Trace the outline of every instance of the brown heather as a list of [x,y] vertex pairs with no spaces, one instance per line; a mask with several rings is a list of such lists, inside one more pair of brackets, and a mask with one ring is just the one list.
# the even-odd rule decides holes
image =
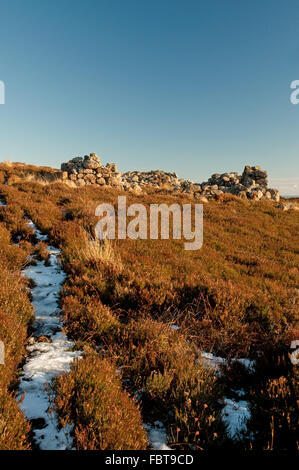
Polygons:
[[[204,205],[204,243],[201,250],[194,252],[184,251],[183,241],[121,240],[103,246],[94,240],[95,207],[102,202],[117,203],[118,189],[93,187],[73,188],[53,180],[52,170],[12,164],[0,167],[0,181],[9,183],[0,185],[0,196],[7,201],[7,210],[0,209],[1,233],[5,263],[4,278],[7,270],[17,278],[33,240],[23,216],[29,216],[41,230],[47,232],[51,242],[62,249],[62,260],[67,276],[61,295],[66,330],[85,352],[85,358],[74,364],[72,370],[53,383],[52,398],[63,422],[75,423],[75,442],[79,449],[144,448],[146,440],[141,423],[140,412],[145,423],[162,418],[167,428],[169,444],[174,448],[186,449],[189,445],[197,449],[228,448],[283,451],[297,449],[296,420],[298,409],[298,366],[293,366],[289,359],[291,341],[298,338],[299,264],[298,236],[299,230],[299,214],[295,210],[281,211],[277,203],[270,201],[249,201],[226,195]],[[235,443],[229,439],[221,419],[221,400],[240,388],[244,389],[251,404],[251,419],[248,424],[248,433]],[[256,360],[256,370],[251,372],[231,360],[220,377],[205,368],[199,359],[201,349],[227,358],[246,357]],[[127,195],[128,203],[193,203],[187,195],[172,195],[165,189],[149,189],[146,195]],[[11,309],[4,309],[6,323],[10,311],[14,322],[30,318],[20,311],[29,303],[22,283],[16,283]],[[22,355],[15,353],[11,381]],[[21,237],[20,249],[9,245],[9,236],[13,242]],[[25,334],[18,337],[19,347],[23,351]],[[13,327],[11,322],[6,330],[12,338]],[[173,331],[169,326],[174,323],[182,328]],[[116,373],[116,368],[121,368],[122,383]],[[40,256],[46,256],[41,245]],[[138,398],[140,410],[135,401],[134,394]]]
[[12,244],[13,236],[20,231],[22,224],[18,216],[23,211],[16,211],[15,217],[11,217],[14,212],[10,209],[7,214],[7,225],[3,224],[4,209],[0,206],[0,328],[0,338],[5,347],[5,364],[0,366],[0,450],[25,450],[31,448],[28,439],[30,427],[19,407],[15,398],[15,388],[17,381],[18,368],[25,355],[25,345],[27,334],[27,330],[33,320],[33,309],[29,299],[29,292],[26,281],[22,278],[20,270],[25,264],[29,251],[29,247],[24,241],[19,247]]
[[67,423],[75,424],[75,447],[80,450],[115,450],[142,450],[147,448],[147,440],[145,431],[142,426],[140,413],[137,405],[122,388],[121,379],[115,374],[115,367],[107,360],[94,355],[87,355],[84,359],[74,362],[71,372],[67,374],[63,374],[54,381],[56,408],[60,416],[63,426]]

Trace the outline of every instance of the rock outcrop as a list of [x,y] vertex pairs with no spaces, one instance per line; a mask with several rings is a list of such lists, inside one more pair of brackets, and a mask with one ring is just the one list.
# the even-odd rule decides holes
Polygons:
[[194,198],[203,201],[220,196],[222,194],[229,193],[243,198],[257,200],[264,199],[273,200],[279,203],[280,197],[278,189],[268,188],[267,172],[258,166],[245,166],[243,173],[239,174],[235,172],[219,174],[214,174],[209,178],[207,182],[197,183],[183,179],[179,179],[176,173],[157,170],[148,172],[132,171],[124,173],[119,173],[115,163],[107,163],[104,167],[101,163],[100,159],[96,154],[92,153],[83,157],[77,157],[61,165],[61,171],[58,176],[63,180],[69,180],[79,187],[92,184],[103,186],[118,187],[127,191],[142,192],[147,188],[166,189],[173,192],[186,193],[194,196]]

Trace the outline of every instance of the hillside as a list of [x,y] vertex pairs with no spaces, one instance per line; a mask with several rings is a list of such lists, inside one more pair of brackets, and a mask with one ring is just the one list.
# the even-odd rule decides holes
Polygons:
[[[53,411],[70,434],[71,445],[78,449],[136,449],[159,448],[211,450],[221,449],[286,451],[298,449],[296,431],[298,411],[298,364],[290,359],[292,341],[298,340],[299,268],[298,232],[299,224],[298,200],[280,201],[275,190],[268,195],[261,172],[261,187],[251,187],[252,196],[246,196],[246,178],[252,179],[252,169],[233,179],[233,186],[242,185],[237,195],[224,190],[226,180],[217,174],[200,189],[170,191],[169,184],[132,191],[117,184],[74,184],[57,170],[20,164],[0,164],[0,173],[0,228],[1,281],[0,286],[0,338],[5,344],[5,364],[0,366],[0,449],[25,449],[40,446],[40,436],[49,432],[46,416],[31,418],[26,410],[26,393],[23,397],[24,406],[18,402],[27,382],[31,380],[27,367],[33,354],[55,345],[57,331],[64,334],[64,341],[70,341],[73,361],[70,371],[61,367],[60,374],[53,378],[48,391]],[[96,223],[95,209],[101,203],[117,204],[118,195],[126,195],[128,204],[186,204],[203,203],[203,247],[197,251],[185,251],[184,240],[96,240],[94,234]],[[55,308],[61,308],[63,327],[54,321],[56,330],[48,334],[35,326],[33,308],[39,300],[36,289],[43,291],[43,284],[39,284],[39,275],[55,262],[65,275],[56,285],[59,296]],[[29,280],[24,270],[38,265],[35,281]],[[136,174],[125,175],[136,184]]]

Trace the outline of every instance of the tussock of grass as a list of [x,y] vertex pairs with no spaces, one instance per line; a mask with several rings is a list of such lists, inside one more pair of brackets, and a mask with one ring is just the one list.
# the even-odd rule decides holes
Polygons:
[[75,445],[78,450],[141,450],[147,448],[146,434],[142,424],[139,409],[137,405],[122,388],[120,379],[116,374],[115,367],[106,359],[101,359],[94,354],[74,363],[69,374],[64,374],[57,378],[53,385],[55,409],[59,413],[62,425],[69,423],[75,425]]
[[[295,452],[299,450],[298,433],[298,405],[299,389],[299,371],[298,366],[295,370],[295,374],[289,373],[275,378],[264,377],[257,388],[252,388],[251,393],[251,399],[252,405],[251,410],[252,414],[251,419],[248,424],[248,434],[253,433],[255,441],[254,448],[258,450],[290,451]],[[263,430],[256,427],[256,422],[263,423]]]
[[30,426],[28,422],[19,408],[15,397],[5,389],[0,388],[0,450],[30,450],[30,445],[28,441],[28,437],[30,430]]
[[80,246],[77,246],[77,250],[75,254],[77,259],[82,262],[90,262],[96,264],[99,262],[105,264],[111,264],[116,266],[121,270],[121,261],[119,256],[117,256],[113,248],[111,240],[106,239],[102,241],[98,239],[94,238],[90,236],[84,231],[82,235],[81,242]]
[[83,295],[79,297],[75,295],[66,295],[63,300],[63,309],[65,316],[65,322],[69,333],[76,339],[94,341],[98,342],[105,339],[105,337],[111,335],[119,327],[119,321],[116,314],[114,314],[108,306],[104,306],[99,299],[94,299]]
[[120,329],[111,349],[110,354],[115,356],[122,368],[123,377],[130,385],[133,390],[139,390],[142,396],[143,410],[148,420],[155,420],[155,416],[159,416],[168,426],[170,444],[177,446],[192,445],[200,449],[207,449],[221,444],[224,437],[224,427],[221,421],[219,401],[222,395],[221,387],[218,383],[214,371],[206,368],[198,359],[198,351],[192,344],[188,344],[185,337],[165,324],[145,318],[137,321],[133,321]]

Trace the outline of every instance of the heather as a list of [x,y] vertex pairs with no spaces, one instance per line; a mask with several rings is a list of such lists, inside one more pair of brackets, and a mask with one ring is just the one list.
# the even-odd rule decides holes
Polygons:
[[[0,197],[7,202],[7,209],[0,208],[1,272],[0,295],[5,317],[1,322],[1,336],[11,345],[7,352],[11,362],[6,364],[5,379],[8,389],[16,379],[17,368],[23,358],[26,333],[32,314],[25,280],[20,280],[20,271],[29,253],[35,250],[39,258],[47,261],[47,250],[42,242],[36,243],[34,235],[26,223],[27,216],[48,236],[51,243],[60,248],[63,267],[67,275],[60,298],[66,332],[84,352],[84,358],[74,363],[70,372],[58,377],[51,386],[52,405],[60,417],[62,426],[68,423],[74,424],[74,442],[78,449],[146,448],[148,444],[142,425],[162,418],[167,432],[169,446],[176,449],[210,449],[235,447],[242,450],[292,450],[296,448],[296,418],[298,411],[298,367],[289,358],[291,341],[298,338],[299,262],[298,240],[299,216],[296,210],[281,211],[277,202],[264,200],[253,201],[224,194],[204,204],[204,245],[199,251],[185,252],[183,240],[115,240],[102,243],[95,239],[94,229],[97,219],[94,214],[96,206],[103,202],[116,203],[121,189],[90,186],[75,188],[61,182],[47,178],[47,169],[2,166],[2,172],[11,179],[0,185]],[[224,397],[234,398],[242,388],[251,411],[246,433],[231,440],[221,416]],[[195,203],[189,194],[174,194],[165,189],[151,189],[142,194],[127,193],[128,202],[151,203]],[[203,351],[225,359],[220,372],[206,366],[200,355]],[[246,358],[256,366],[251,371],[236,360]],[[19,328],[17,337],[13,335],[15,324]]]

